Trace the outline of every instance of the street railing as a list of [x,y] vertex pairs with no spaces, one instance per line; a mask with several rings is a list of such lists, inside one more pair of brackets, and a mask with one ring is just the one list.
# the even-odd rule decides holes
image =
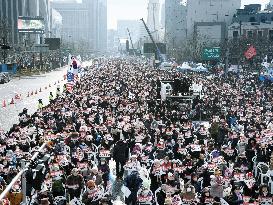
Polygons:
[[14,184],[18,181],[21,176],[22,178],[21,183],[23,198],[23,204],[26,204],[26,182],[25,171],[27,171],[32,162],[36,159],[41,151],[46,147],[47,143],[46,141],[35,153],[28,163],[24,163],[26,162],[23,160],[21,162],[21,169],[19,173],[13,178],[11,182],[0,195],[0,204],[3,199],[5,199],[5,198],[8,193],[12,188]]

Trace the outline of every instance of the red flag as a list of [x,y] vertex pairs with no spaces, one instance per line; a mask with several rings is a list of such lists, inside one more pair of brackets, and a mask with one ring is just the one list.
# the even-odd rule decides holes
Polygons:
[[247,59],[251,59],[252,58],[256,55],[257,55],[256,50],[257,49],[253,46],[250,46],[246,52],[244,54]]

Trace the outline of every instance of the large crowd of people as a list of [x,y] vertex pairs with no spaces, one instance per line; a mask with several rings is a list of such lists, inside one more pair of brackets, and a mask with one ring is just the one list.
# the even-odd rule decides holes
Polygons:
[[[210,75],[199,73],[182,73],[158,70],[151,67],[146,63],[138,59],[109,59],[96,66],[87,68],[84,75],[76,83],[72,92],[66,91],[56,97],[50,94],[50,104],[39,109],[31,116],[25,108],[20,115],[20,121],[6,133],[1,130],[0,137],[0,186],[3,191],[20,169],[22,159],[28,161],[43,143],[47,143],[45,148],[41,151],[37,160],[33,161],[26,172],[26,193],[29,204],[47,205],[76,204],[94,205],[105,204],[147,205],[222,204],[236,205],[251,204],[272,204],[273,182],[273,164],[272,145],[273,129],[272,112],[273,90],[270,84],[264,84],[258,81],[258,77],[246,72],[239,75],[220,75],[214,72]],[[159,80],[170,80],[186,77],[193,83],[203,86],[202,94],[187,102],[183,96],[164,100],[158,99],[157,86]],[[21,179],[8,193],[3,204],[19,205],[23,199]]]

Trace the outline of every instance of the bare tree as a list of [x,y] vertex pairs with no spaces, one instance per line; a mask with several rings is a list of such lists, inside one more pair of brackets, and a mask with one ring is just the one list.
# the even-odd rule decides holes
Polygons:
[[[10,41],[11,33],[11,27],[8,22],[7,18],[0,18],[0,44],[3,45],[9,45]],[[0,62],[6,63],[6,60],[8,53],[7,49],[2,49],[2,60],[1,58]]]

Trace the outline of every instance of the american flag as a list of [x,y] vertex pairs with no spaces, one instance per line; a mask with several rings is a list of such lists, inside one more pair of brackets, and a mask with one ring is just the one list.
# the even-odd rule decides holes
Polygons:
[[67,80],[66,87],[67,91],[69,91],[71,93],[73,89],[74,83],[75,85],[75,80],[76,80],[74,76],[74,73],[72,72],[67,72]]
[[67,82],[66,85],[66,90],[71,93],[73,89],[74,83],[75,82]]

